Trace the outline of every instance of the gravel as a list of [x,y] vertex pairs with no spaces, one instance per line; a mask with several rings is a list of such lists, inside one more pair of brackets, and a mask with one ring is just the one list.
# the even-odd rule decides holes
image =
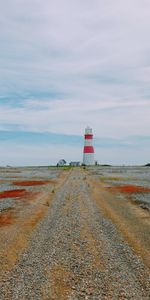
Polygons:
[[[22,187],[22,186],[13,185],[13,181],[18,181],[35,180],[56,180],[62,171],[56,168],[54,169],[46,167],[29,167],[9,168],[4,168],[0,167],[0,182],[0,193],[4,191],[16,190],[25,189],[26,191],[33,192],[47,192],[51,190],[51,186],[49,185],[40,185],[26,186]],[[14,198],[4,198],[0,199],[0,212],[2,212],[8,209],[18,208],[18,202],[19,201]]]
[[47,214],[34,231],[30,240],[28,247],[20,257],[12,270],[2,275],[2,280],[0,290],[0,299],[10,299],[14,300],[19,299],[68,299],[72,300],[83,299],[133,299],[137,300],[146,299],[150,299],[150,280],[149,271],[144,265],[140,257],[137,256],[119,234],[114,224],[103,216],[100,210],[96,205],[91,196],[84,172],[75,168],[70,174],[65,182],[60,188],[55,195],[52,203]]
[[4,200],[6,201],[0,201],[0,212],[4,211],[11,208],[11,209],[15,207],[14,202],[15,201],[11,198],[7,198],[7,199]]
[[[146,188],[150,188],[150,167],[139,166],[131,167],[126,166],[120,167],[121,166],[115,167],[106,167],[99,166],[95,167],[90,167],[89,170],[94,176],[95,178],[99,178],[99,180],[105,183],[105,187],[120,186],[132,185],[139,186]],[[130,194],[124,199],[126,200],[130,198],[131,199],[138,205],[142,208],[145,209],[150,210],[150,193],[133,193],[135,194]]]

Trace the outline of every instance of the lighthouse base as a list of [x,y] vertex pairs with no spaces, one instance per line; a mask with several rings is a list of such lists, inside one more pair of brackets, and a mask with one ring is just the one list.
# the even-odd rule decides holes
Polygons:
[[86,165],[94,165],[94,153],[84,153],[83,156],[83,164]]

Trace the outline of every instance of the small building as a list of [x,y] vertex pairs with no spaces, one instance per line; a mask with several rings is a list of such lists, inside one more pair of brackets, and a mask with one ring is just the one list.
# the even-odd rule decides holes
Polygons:
[[58,167],[64,166],[66,163],[67,162],[63,159],[62,159],[58,161],[57,166]]
[[72,163],[71,161],[69,165],[75,167],[80,166],[80,162],[78,161],[72,161]]

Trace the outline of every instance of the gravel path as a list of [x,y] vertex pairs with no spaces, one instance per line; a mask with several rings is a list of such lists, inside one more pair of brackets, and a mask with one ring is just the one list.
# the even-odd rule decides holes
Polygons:
[[83,299],[150,299],[150,273],[143,264],[140,258],[135,255],[132,250],[123,240],[117,231],[116,227],[109,220],[104,217],[91,196],[84,172],[79,169],[74,169],[65,182],[56,193],[52,204],[49,208],[48,213],[40,223],[33,233],[27,249],[21,256],[17,264],[10,272],[3,274],[3,278],[2,285],[0,289],[0,299],[59,299],[68,299],[72,300]]

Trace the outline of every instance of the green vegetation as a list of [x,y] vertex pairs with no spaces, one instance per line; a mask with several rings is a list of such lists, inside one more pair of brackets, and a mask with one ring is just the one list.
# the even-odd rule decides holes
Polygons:
[[71,170],[72,168],[72,166],[63,166],[61,167],[57,167],[57,169],[64,170]]
[[48,169],[52,170],[50,169],[61,170],[69,170],[73,167],[69,165],[66,166],[48,166]]
[[123,177],[113,177],[101,176],[100,179],[102,181],[127,181],[132,179],[128,177],[127,178]]

